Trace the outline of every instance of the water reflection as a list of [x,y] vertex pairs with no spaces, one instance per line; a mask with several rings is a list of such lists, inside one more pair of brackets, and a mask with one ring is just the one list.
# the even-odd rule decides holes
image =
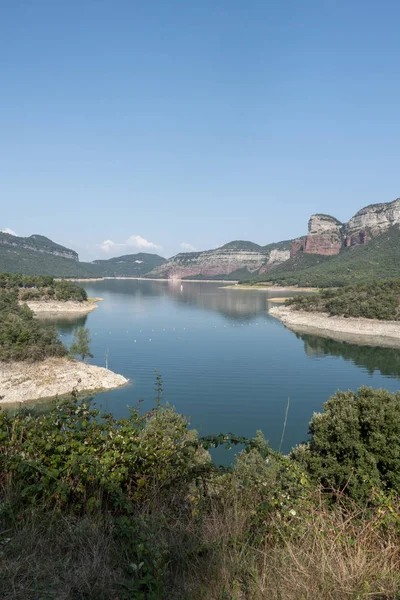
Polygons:
[[210,284],[192,283],[184,285],[178,282],[174,285],[168,285],[168,295],[173,298],[176,302],[199,306],[202,309],[219,312],[229,319],[245,321],[250,320],[261,313],[265,313],[267,309],[267,294],[264,292],[246,294],[238,290],[223,289],[217,290],[221,293],[215,293],[215,285],[210,289]]
[[217,312],[232,320],[248,321],[261,314],[267,314],[268,302],[271,297],[287,296],[287,293],[279,292],[253,291],[247,292],[242,290],[228,289],[224,288],[223,284],[218,284],[206,282],[187,282],[176,280],[163,281],[106,280],[88,284],[86,287],[89,295],[104,296],[107,303],[107,294],[114,299],[118,297],[129,296],[137,300],[141,298],[163,296],[168,297],[177,303],[191,305],[203,309]]
[[76,328],[81,326],[85,326],[87,319],[87,315],[78,315],[71,313],[71,315],[67,314],[62,314],[64,315],[57,314],[51,317],[40,318],[41,322],[47,324],[51,325],[55,325],[59,331],[60,335],[67,335],[73,333]]
[[371,374],[378,370],[382,375],[396,377],[400,377],[400,350],[389,348],[366,346],[360,346],[348,343],[320,337],[313,336],[308,334],[295,334],[297,338],[303,340],[306,354],[311,357],[320,357],[329,356],[342,357],[345,361],[350,361],[359,367],[366,369]]

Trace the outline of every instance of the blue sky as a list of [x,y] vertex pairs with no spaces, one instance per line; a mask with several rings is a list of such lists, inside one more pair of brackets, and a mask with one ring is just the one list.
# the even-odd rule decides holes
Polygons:
[[38,232],[79,251],[82,260],[141,251],[153,251],[169,256],[185,248],[207,249],[234,239],[247,239],[263,244],[304,234],[312,212],[329,213],[344,221],[366,204],[393,200],[400,195],[400,50],[398,39],[400,8],[399,1],[343,0],[141,0],[0,0],[0,229],[10,228],[22,236]]

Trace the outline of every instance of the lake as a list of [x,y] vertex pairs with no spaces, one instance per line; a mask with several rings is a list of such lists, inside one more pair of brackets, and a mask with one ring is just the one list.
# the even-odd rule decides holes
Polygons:
[[128,386],[98,395],[95,401],[119,418],[128,414],[127,406],[143,401],[143,411],[153,406],[155,395],[155,368],[161,373],[164,389],[164,400],[191,419],[191,425],[203,435],[226,432],[252,437],[260,428],[273,447],[279,447],[288,399],[290,403],[282,451],[286,451],[307,438],[308,423],[314,411],[320,411],[323,403],[338,389],[355,389],[360,386],[384,387],[392,391],[399,389],[400,354],[398,350],[357,346],[307,335],[296,335],[268,314],[269,299],[286,293],[224,289],[220,283],[117,280],[106,280],[84,284],[89,296],[103,298],[97,310],[79,319],[58,321],[57,325],[64,342],[69,344],[75,327],[80,324],[90,329],[92,340],[93,364],[104,366],[107,354],[109,368],[129,378],[131,382]]

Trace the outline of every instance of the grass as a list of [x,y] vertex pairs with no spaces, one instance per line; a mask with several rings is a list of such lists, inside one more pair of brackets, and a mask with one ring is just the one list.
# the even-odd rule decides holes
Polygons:
[[[400,542],[398,533],[393,530],[381,531],[381,514],[362,514],[359,508],[342,506],[328,510],[324,501],[317,498],[307,515],[302,515],[301,534],[295,526],[290,533],[277,513],[265,526],[265,539],[257,546],[245,540],[251,523],[251,514],[242,500],[238,484],[235,495],[222,501],[210,498],[203,519],[182,512],[182,520],[170,523],[168,517],[169,507],[160,505],[158,515],[150,528],[146,524],[150,514],[141,514],[142,534],[152,538],[160,554],[167,553],[169,562],[169,581],[167,590],[162,591],[155,581],[153,592],[142,592],[148,565],[130,556],[130,546],[135,541],[123,535],[110,518],[61,516],[56,511],[17,522],[12,529],[2,533],[0,564],[0,595],[3,600],[32,600],[36,599],[61,600],[124,600],[130,598],[213,600],[235,599],[240,600],[315,600],[398,599],[398,581],[400,566]],[[160,560],[160,574],[164,575]]]
[[[309,477],[303,463],[272,451],[260,432],[236,457],[231,469],[216,469],[205,449],[208,437],[200,442],[183,417],[161,403],[161,383],[157,380],[158,397],[155,408],[143,417],[133,410],[129,418],[116,421],[109,414],[103,418],[86,403],[66,401],[48,413],[35,416],[23,411],[12,418],[0,414],[0,597],[5,600],[399,600],[400,565],[400,507],[397,491],[373,485],[363,500],[352,500],[346,489],[324,489]],[[390,411],[376,391],[364,389],[377,414],[391,415],[399,397],[390,396]],[[350,423],[345,415],[342,428],[349,431]],[[340,413],[335,400],[334,423]],[[371,426],[375,419],[364,420],[365,426]],[[346,396],[341,403],[346,406],[351,402]],[[397,452],[396,439],[389,444]]]

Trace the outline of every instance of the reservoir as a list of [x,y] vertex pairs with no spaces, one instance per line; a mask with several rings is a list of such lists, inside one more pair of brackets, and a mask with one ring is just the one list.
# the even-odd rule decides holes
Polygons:
[[289,398],[289,408],[282,450],[287,452],[295,445],[307,439],[308,423],[314,411],[320,411],[324,402],[339,389],[355,389],[363,385],[395,391],[399,388],[400,351],[387,348],[358,346],[307,335],[296,335],[269,314],[270,298],[289,294],[254,290],[225,289],[221,283],[165,281],[105,280],[83,284],[89,296],[103,298],[98,309],[84,317],[56,322],[63,341],[69,346],[75,326],[82,325],[89,328],[92,340],[93,365],[106,366],[130,379],[130,385],[96,396],[96,403],[117,417],[127,416],[129,407],[140,403],[142,412],[154,407],[156,371],[161,375],[163,383],[163,399],[189,418],[191,425],[202,435],[229,432],[251,438],[260,428],[273,447],[279,447]]

